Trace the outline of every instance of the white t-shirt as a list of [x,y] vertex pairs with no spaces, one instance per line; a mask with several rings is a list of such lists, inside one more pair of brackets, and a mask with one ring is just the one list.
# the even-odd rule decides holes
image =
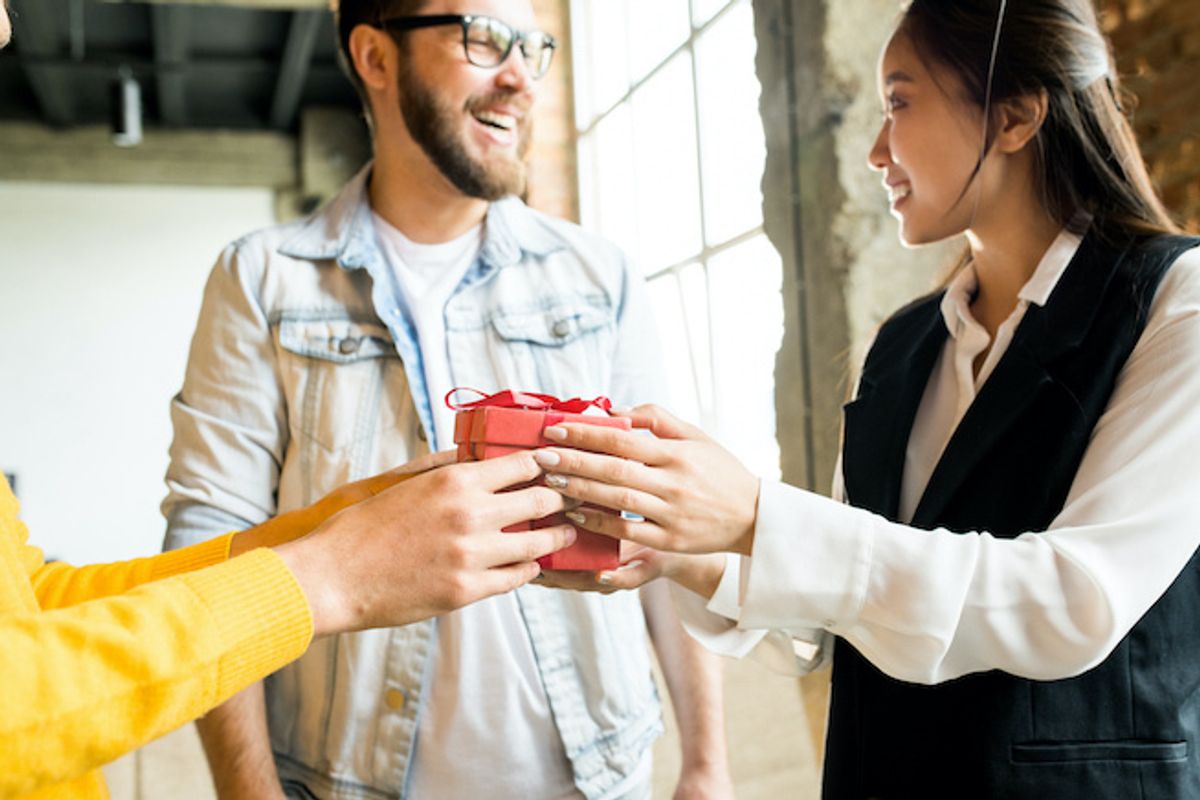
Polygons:
[[[559,800],[580,797],[539,673],[531,643],[514,593],[508,593],[473,604],[438,618],[438,637],[411,764],[410,795],[418,800],[490,797]],[[452,293],[478,257],[483,241],[482,225],[449,242],[430,245],[416,244],[376,214],[375,231],[411,312],[420,345],[436,430],[430,444],[444,450],[452,446],[454,414],[441,400],[453,387],[445,333],[444,309]]]

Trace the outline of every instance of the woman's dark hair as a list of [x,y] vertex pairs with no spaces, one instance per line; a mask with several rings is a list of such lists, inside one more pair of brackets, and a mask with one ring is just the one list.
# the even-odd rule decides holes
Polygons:
[[[1065,227],[1079,211],[1090,213],[1101,230],[1134,234],[1174,233],[1180,230],[1156,194],[1130,124],[1119,101],[1120,89],[1108,42],[1100,30],[1092,0],[1008,0],[1001,21],[999,0],[911,0],[903,12],[897,31],[908,36],[920,58],[949,70],[958,78],[972,104],[993,108],[1006,100],[1045,91],[1049,100],[1046,119],[1034,141],[1037,187],[1044,209]],[[1000,29],[991,84],[987,81],[997,23]],[[994,139],[994,130],[987,131],[985,151]]]

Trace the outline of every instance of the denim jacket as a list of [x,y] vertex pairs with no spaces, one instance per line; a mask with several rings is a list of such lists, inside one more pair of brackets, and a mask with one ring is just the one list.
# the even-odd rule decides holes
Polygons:
[[[183,546],[314,501],[340,484],[388,469],[428,450],[427,433],[434,430],[429,398],[416,334],[377,242],[366,192],[368,167],[325,208],[305,220],[256,232],[227,247],[210,276],[182,390],[172,401],[173,440],[163,511],[168,520],[167,547]],[[572,225],[532,211],[514,198],[490,205],[481,254],[444,307],[453,383],[487,391],[512,388],[569,396],[608,395],[621,405],[661,399],[662,373],[644,283],[614,246]],[[435,621],[316,640],[306,656],[267,680],[269,733],[282,779],[295,795],[337,798],[403,798],[436,635]],[[658,697],[651,674],[642,611],[636,593],[580,594],[527,586],[516,591],[553,715],[580,790],[588,798],[613,797],[662,729]]]

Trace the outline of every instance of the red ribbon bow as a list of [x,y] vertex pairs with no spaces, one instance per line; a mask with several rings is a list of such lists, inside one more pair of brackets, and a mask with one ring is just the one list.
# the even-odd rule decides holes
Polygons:
[[[560,411],[568,413],[581,413],[590,407],[596,407],[607,413],[611,413],[612,404],[609,398],[602,396],[589,400],[578,398],[562,400],[550,395],[512,391],[508,390],[489,395],[476,389],[465,387],[459,387],[449,391],[445,397],[445,402],[448,407],[456,411],[460,411],[487,406],[545,411]],[[481,399],[467,403],[457,403],[452,399],[456,394],[465,391],[479,394]]]

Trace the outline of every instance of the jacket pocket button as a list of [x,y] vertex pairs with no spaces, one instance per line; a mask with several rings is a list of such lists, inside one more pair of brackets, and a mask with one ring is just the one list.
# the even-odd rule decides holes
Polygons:
[[358,351],[361,344],[361,340],[357,338],[347,338],[341,340],[338,346],[339,352],[344,355],[350,355]]
[[563,319],[554,323],[552,331],[555,336],[559,338],[565,338],[571,331],[571,325],[570,321]]

